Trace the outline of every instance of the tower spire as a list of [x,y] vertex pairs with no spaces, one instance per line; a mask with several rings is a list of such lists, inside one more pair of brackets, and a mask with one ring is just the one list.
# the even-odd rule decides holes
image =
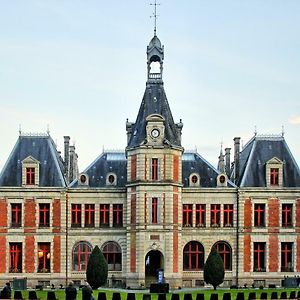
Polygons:
[[154,11],[152,16],[149,16],[154,18],[154,36],[156,36],[157,20],[158,15],[157,14],[157,6],[160,5],[160,4],[155,1],[157,0],[154,0],[154,3],[151,3],[149,4],[154,6]]

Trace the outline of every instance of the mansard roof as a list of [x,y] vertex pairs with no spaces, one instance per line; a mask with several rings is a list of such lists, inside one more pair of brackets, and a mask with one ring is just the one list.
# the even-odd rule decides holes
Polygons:
[[133,125],[132,132],[127,148],[133,148],[143,144],[146,138],[146,119],[149,115],[154,114],[158,114],[162,116],[165,120],[164,124],[165,126],[165,139],[168,144],[175,146],[181,146],[180,135],[179,130],[174,122],[163,85],[163,83],[148,83],[146,88],[142,102],[138,113],[136,121]]
[[[208,162],[199,154],[196,152],[184,152],[182,159],[182,178],[184,187],[189,187],[189,178],[192,173],[197,173],[200,177],[200,187],[209,188],[213,188],[217,187],[217,178],[220,172]],[[228,182],[227,187],[236,187],[229,179]]]
[[300,187],[300,170],[293,156],[290,151],[286,142],[283,136],[271,136],[255,135],[244,147],[240,154],[240,178],[238,185],[242,187],[266,187],[266,164],[270,159],[276,158],[283,162],[283,187]]
[[[112,173],[116,175],[117,182],[116,186],[110,186],[113,187],[125,187],[127,180],[127,160],[124,152],[108,151],[109,152],[104,152],[88,167],[82,173],[88,175],[89,183],[88,187],[99,188],[104,187],[108,187],[106,183],[107,181],[107,174]],[[74,180],[70,185],[70,187],[78,187],[78,180]]]
[[51,137],[47,134],[43,135],[20,135],[0,175],[0,186],[22,187],[22,161],[29,158],[39,163],[39,186],[44,187],[66,187],[66,182],[63,174],[64,168],[61,158]]

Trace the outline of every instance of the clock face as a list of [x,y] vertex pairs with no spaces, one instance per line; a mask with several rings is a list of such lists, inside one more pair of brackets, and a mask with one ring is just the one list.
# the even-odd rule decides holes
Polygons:
[[153,138],[157,138],[160,134],[159,130],[158,129],[154,129],[151,131],[151,135]]

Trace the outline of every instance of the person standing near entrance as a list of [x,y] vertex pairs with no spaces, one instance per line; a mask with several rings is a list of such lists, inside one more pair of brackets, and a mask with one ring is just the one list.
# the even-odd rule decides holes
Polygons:
[[88,283],[82,287],[82,300],[91,300],[93,299],[92,294],[93,293],[92,289]]

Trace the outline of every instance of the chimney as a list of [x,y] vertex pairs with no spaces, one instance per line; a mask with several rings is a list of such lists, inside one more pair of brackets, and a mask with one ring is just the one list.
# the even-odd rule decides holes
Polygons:
[[234,140],[234,178],[235,184],[238,184],[240,173],[239,175],[240,161],[240,137],[235,137]]
[[69,171],[69,182],[71,182],[76,178],[78,177],[78,157],[75,151],[75,146],[73,145],[71,146],[70,147],[70,154]]
[[230,171],[231,167],[230,160],[230,152],[231,148],[225,148],[225,172],[228,178],[230,179]]
[[70,136],[64,136],[64,166],[65,170],[64,171],[67,182],[69,179],[69,148],[70,140]]

